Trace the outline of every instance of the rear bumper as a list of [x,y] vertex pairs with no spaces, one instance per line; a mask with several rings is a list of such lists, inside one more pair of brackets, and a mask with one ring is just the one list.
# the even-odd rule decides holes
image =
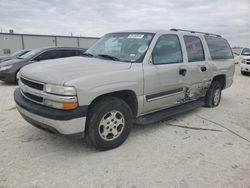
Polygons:
[[246,72],[250,72],[250,65],[249,64],[245,64],[241,63],[240,68],[241,66],[241,71]]
[[14,93],[14,97],[18,111],[22,115],[25,120],[34,126],[41,129],[51,133],[58,133],[66,135],[75,135],[79,136],[80,134],[83,138],[85,127],[87,110],[87,106],[81,106],[74,110],[67,111],[55,109],[40,105],[32,102],[28,100],[21,95],[20,89],[16,89]]

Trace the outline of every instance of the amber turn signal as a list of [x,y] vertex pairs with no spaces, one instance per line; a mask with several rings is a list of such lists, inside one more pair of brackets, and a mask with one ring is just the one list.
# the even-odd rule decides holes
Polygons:
[[66,110],[71,110],[77,108],[77,106],[78,106],[76,102],[71,102],[73,103],[64,103],[63,105],[63,109]]

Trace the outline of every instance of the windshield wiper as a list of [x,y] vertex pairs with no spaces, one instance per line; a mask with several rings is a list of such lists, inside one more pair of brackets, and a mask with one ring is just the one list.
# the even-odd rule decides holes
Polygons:
[[90,53],[83,53],[82,56],[93,57],[94,57],[94,55]]
[[106,54],[100,54],[96,55],[104,58],[109,59],[116,61],[120,61],[120,59],[114,56],[113,56]]

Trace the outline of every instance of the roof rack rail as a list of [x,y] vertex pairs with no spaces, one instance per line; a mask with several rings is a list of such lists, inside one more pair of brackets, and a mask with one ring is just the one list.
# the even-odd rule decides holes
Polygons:
[[221,37],[221,35],[210,33],[201,32],[197,31],[188,30],[180,29],[173,28],[169,30],[172,31],[183,31],[193,33],[198,33],[208,35],[212,35],[217,37]]

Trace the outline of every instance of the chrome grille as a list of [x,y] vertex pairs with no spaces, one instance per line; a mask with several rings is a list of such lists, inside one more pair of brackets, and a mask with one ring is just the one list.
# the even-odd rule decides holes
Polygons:
[[29,93],[26,93],[22,92],[23,95],[27,98],[35,102],[42,103],[43,103],[43,98]]
[[40,95],[41,92],[43,92],[44,84],[39,82],[34,81],[23,77],[20,77],[19,81],[19,85],[21,90],[22,95],[27,99],[31,101],[36,103],[43,104],[43,97],[41,96]]
[[19,82],[19,86],[21,90],[22,95],[27,99],[33,102],[44,105],[44,100],[50,100],[60,102],[77,102],[77,97],[75,96],[64,96],[51,94],[44,91],[44,89],[45,83],[34,81],[20,76]]
[[33,81],[30,80],[22,77],[20,77],[20,79],[22,82],[24,84],[32,88],[40,90],[43,90],[44,86],[44,84],[39,82]]

